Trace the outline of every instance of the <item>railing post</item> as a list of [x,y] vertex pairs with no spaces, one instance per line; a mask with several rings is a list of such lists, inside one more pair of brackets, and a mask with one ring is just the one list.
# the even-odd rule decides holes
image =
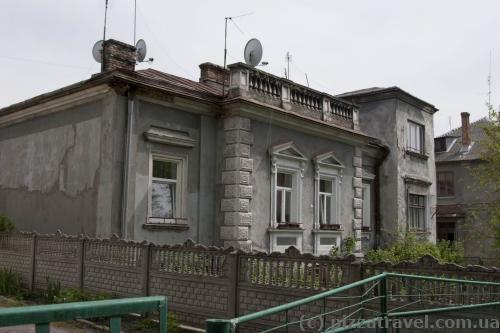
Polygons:
[[80,289],[84,289],[84,268],[85,248],[85,239],[83,235],[79,242],[79,251],[78,258],[79,262],[78,264],[79,274],[79,285]]
[[35,327],[35,332],[38,333],[50,333],[50,323],[44,323],[42,324],[36,324]]
[[381,331],[382,333],[386,333],[388,332],[387,311],[387,301],[388,297],[387,292],[387,276],[384,276],[380,282],[380,297],[381,295],[380,302],[381,317],[382,319],[381,323],[382,325]]
[[166,297],[165,297],[163,301],[160,303],[159,307],[160,327],[160,333],[167,333],[168,321],[167,299]]
[[114,317],[110,318],[110,333],[120,333],[121,331],[121,317]]
[[231,323],[229,320],[219,319],[207,319],[206,324],[206,333],[231,333]]

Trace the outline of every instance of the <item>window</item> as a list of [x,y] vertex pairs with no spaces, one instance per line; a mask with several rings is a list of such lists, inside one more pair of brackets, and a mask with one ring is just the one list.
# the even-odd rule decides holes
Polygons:
[[334,156],[333,152],[329,152],[318,155],[314,158],[315,170],[315,212],[314,229],[340,229],[341,222],[340,219],[340,188],[342,176],[342,171],[344,167],[340,161]]
[[445,171],[447,172],[438,172],[437,175],[437,180],[438,186],[437,193],[439,197],[443,197],[452,196],[454,195],[454,187],[453,172]]
[[371,185],[369,184],[363,184],[363,191],[362,220],[362,229],[365,230],[369,230],[371,227],[371,201],[370,203],[371,197]]
[[341,232],[332,233],[327,231],[320,230],[315,232],[315,240],[314,253],[317,255],[326,255],[330,254],[333,247],[340,249],[341,245]]
[[421,154],[425,154],[424,143],[424,127],[416,123],[409,121],[408,124],[408,133],[407,150],[414,152]]
[[435,152],[442,152],[446,151],[446,138],[437,138],[434,140],[435,146]]
[[271,159],[271,214],[270,225],[271,229],[280,228],[287,224],[300,227],[301,219],[302,185],[302,181],[306,164],[306,159],[303,155],[291,141],[286,143],[271,147],[270,151]]
[[149,222],[156,223],[175,223],[175,219],[179,218],[183,215],[182,208],[182,195],[184,186],[183,181],[183,175],[185,164],[183,159],[176,157],[166,157],[153,155],[151,159],[151,172],[149,210]]
[[409,194],[408,205],[408,210],[409,228],[412,230],[425,230],[425,201],[426,197],[422,195]]
[[332,222],[331,212],[332,208],[333,190],[333,180],[320,179],[319,199],[320,205],[320,224],[331,224]]
[[292,200],[293,184],[292,175],[286,173],[278,172],[277,175],[276,198],[276,221],[279,223],[287,223],[291,222],[291,214]]

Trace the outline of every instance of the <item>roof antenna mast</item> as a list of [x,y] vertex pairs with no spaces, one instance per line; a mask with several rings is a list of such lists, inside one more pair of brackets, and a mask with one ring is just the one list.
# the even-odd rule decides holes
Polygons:
[[137,0],[134,0],[134,30],[133,45],[136,45],[136,30],[137,14]]
[[107,18],[108,4],[108,0],[105,0],[104,26],[103,33],[102,58],[103,59],[101,63],[101,72],[104,71],[104,66],[105,62],[104,60],[105,54],[104,50],[106,41],[106,32]]
[[287,51],[286,55],[287,67],[287,79],[291,80],[290,79],[290,63],[292,59],[292,55]]
[[[242,15],[231,17],[225,17],[225,27],[224,46],[224,57],[223,68],[226,69],[227,51],[227,28],[228,20],[230,20],[234,24],[236,25],[233,20],[236,18],[244,17],[245,16],[252,15],[253,13],[254,12],[250,13],[247,13]],[[224,96],[225,88],[225,84],[223,84],[223,89],[222,93]]]
[[491,79],[492,61],[492,52],[490,49],[489,60],[489,72],[487,80],[488,84],[488,107],[491,107]]

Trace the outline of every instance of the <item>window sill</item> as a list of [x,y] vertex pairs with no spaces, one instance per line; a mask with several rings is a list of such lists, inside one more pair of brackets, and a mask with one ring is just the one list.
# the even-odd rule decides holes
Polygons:
[[180,231],[189,229],[189,225],[187,223],[187,219],[179,218],[171,219],[167,220],[170,222],[163,222],[163,220],[150,218],[148,222],[143,224],[143,229],[158,230],[180,230]]
[[303,230],[302,225],[301,223],[278,223],[277,228],[277,229],[290,230]]
[[365,226],[361,228],[361,231],[364,232],[371,232],[372,231],[370,227],[367,227]]
[[339,224],[320,224],[320,229],[323,230],[332,230],[334,231],[341,230],[341,225]]
[[415,234],[424,235],[429,235],[430,233],[430,231],[422,229],[411,229],[408,231]]
[[445,200],[446,199],[455,199],[455,196],[453,195],[439,196],[438,194],[437,199],[441,199]]
[[426,160],[430,157],[428,155],[424,153],[418,152],[408,149],[406,149],[406,154],[411,156],[425,160]]

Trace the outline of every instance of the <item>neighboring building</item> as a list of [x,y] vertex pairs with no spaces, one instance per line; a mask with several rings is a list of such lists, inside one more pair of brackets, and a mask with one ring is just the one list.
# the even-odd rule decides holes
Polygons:
[[492,241],[488,236],[489,231],[484,224],[487,218],[482,210],[492,199],[484,188],[480,187],[477,180],[473,174],[473,169],[482,163],[480,155],[480,142],[484,137],[484,127],[490,121],[485,117],[470,124],[469,113],[463,112],[461,116],[462,126],[435,138],[435,154],[436,162],[438,206],[437,215],[437,238],[452,241],[459,240],[464,242],[465,255],[472,262],[489,264],[498,262],[498,253],[492,245]]
[[411,227],[433,240],[434,174],[432,131],[434,107],[397,88],[382,89],[368,93],[351,93],[341,97],[320,92],[240,63],[230,65],[228,70],[209,63],[201,64],[200,82],[196,82],[151,69],[135,71],[135,49],[129,45],[109,39],[104,48],[104,71],[87,80],[0,110],[0,211],[13,219],[19,229],[51,232],[60,229],[67,233],[80,233],[104,237],[116,233],[125,238],[166,243],[182,242],[189,238],[201,243],[280,252],[292,244],[304,252],[325,253],[350,235],[356,240],[356,253],[360,255],[363,235],[367,247],[374,246],[378,233],[404,226],[408,214]]
[[[403,232],[410,231],[430,240],[435,240],[435,217],[436,197],[434,151],[433,115],[437,110],[434,106],[415,97],[397,87],[372,88],[342,94],[337,96],[349,100],[359,106],[360,128],[366,134],[381,140],[382,144],[390,148],[388,155],[377,169],[370,169],[368,165],[364,165],[363,183],[369,186],[374,178],[380,194],[380,200],[376,206],[376,234],[381,236],[381,241],[392,238]],[[376,236],[373,234],[365,234],[366,238]],[[364,163],[369,159],[365,158]]]

